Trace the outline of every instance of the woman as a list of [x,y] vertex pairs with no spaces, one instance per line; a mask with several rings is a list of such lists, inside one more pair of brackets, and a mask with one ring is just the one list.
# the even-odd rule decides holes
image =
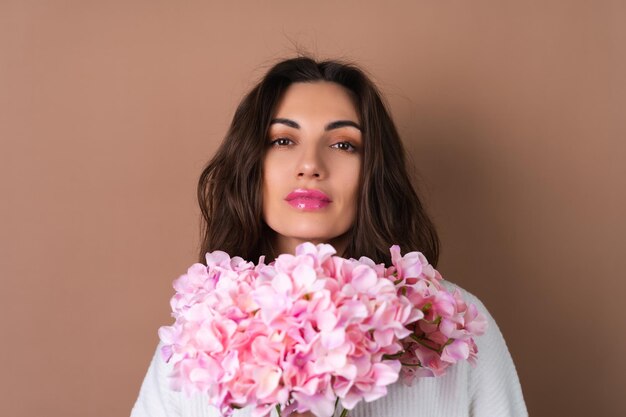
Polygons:
[[[241,102],[223,143],[199,180],[198,195],[204,221],[200,261],[206,252],[221,250],[253,261],[263,255],[270,260],[282,253],[292,253],[298,244],[307,241],[332,244],[343,258],[365,256],[390,265],[389,247],[397,243],[404,251],[419,250],[436,266],[438,255],[438,240],[436,232],[411,184],[406,170],[402,143],[377,89],[364,73],[356,67],[334,61],[319,62],[303,57],[283,61],[275,65]],[[466,300],[477,305],[490,322],[487,333],[477,339],[479,359],[475,369],[465,362],[456,364],[442,377],[420,379],[411,387],[394,384],[387,396],[371,403],[362,402],[349,414],[354,417],[463,416],[523,416],[527,414],[515,368],[497,325],[477,298],[460,289]],[[131,416],[218,416],[201,395],[190,398],[170,389],[166,378],[172,368],[156,353],[153,359]],[[249,415],[249,410],[237,410],[236,415]],[[455,285],[446,283],[450,290]]]

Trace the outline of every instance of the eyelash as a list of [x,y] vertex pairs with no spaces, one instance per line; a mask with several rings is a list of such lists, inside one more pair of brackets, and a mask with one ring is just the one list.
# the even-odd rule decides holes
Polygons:
[[[342,141],[332,145],[331,147],[337,147],[335,148],[349,153],[356,152],[356,147],[351,143],[346,141]],[[349,149],[345,149],[338,146],[339,145],[347,145]]]
[[280,143],[278,142],[284,141],[288,141],[292,143],[294,141],[288,138],[278,138],[274,140],[273,139],[270,143],[270,146],[283,147],[289,145],[286,143]]
[[[356,152],[357,148],[351,143],[347,141],[340,141],[330,146],[333,148],[338,149],[345,152],[351,153]],[[291,139],[287,138],[278,138],[270,142],[270,146],[275,147],[286,147],[295,142]],[[338,145],[347,145],[348,148],[341,147]],[[291,143],[283,143],[286,141]]]

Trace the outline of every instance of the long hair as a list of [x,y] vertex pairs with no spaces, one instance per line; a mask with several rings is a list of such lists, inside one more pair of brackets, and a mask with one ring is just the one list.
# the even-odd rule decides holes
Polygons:
[[436,266],[439,253],[439,240],[435,229],[410,181],[405,162],[405,151],[395,126],[377,88],[364,72],[352,64],[330,60],[318,62],[308,57],[298,57],[282,61],[273,66],[261,80],[243,99],[237,108],[226,136],[215,155],[202,172],[198,185],[198,199],[202,215],[200,262],[204,261],[205,253],[219,249],[255,262],[262,254],[271,260],[277,255],[270,245],[271,231],[262,218],[262,165],[267,146],[267,136],[271,120],[284,93],[292,83],[324,81],[337,83],[353,93],[361,125],[364,145],[360,193],[358,198],[356,216],[346,251],[342,256],[355,258],[366,256],[377,262],[390,263],[389,247],[397,243],[404,252],[418,250],[426,256],[430,263]]

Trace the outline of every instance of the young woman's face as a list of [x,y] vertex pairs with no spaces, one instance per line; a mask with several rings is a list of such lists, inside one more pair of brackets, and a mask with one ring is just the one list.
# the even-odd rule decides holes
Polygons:
[[333,244],[340,254],[345,248],[347,234],[355,220],[359,180],[362,163],[362,136],[357,112],[348,90],[338,84],[329,82],[293,83],[285,92],[270,126],[268,137],[268,148],[263,164],[263,216],[266,223],[276,234],[273,242],[274,248],[278,253],[292,252],[298,244],[307,241]]

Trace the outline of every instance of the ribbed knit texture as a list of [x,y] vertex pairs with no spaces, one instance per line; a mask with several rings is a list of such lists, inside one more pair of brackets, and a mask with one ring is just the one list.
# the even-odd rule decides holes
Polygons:
[[[388,395],[371,403],[360,402],[355,409],[349,412],[349,417],[522,417],[528,415],[524,401],[517,373],[503,337],[495,321],[478,298],[452,283],[444,281],[445,286],[451,291],[458,287],[467,303],[473,303],[488,319],[488,329],[486,334],[475,339],[478,347],[478,361],[475,368],[465,362],[451,366],[445,376],[433,378],[418,378],[411,387],[398,382],[389,387]],[[208,405],[206,397],[200,394],[190,397],[170,389],[167,376],[171,371],[171,365],[164,362],[161,357],[159,344],[144,380],[136,403],[131,412],[131,417],[219,417],[216,409]],[[250,417],[250,409],[243,409],[234,411],[234,417]]]

